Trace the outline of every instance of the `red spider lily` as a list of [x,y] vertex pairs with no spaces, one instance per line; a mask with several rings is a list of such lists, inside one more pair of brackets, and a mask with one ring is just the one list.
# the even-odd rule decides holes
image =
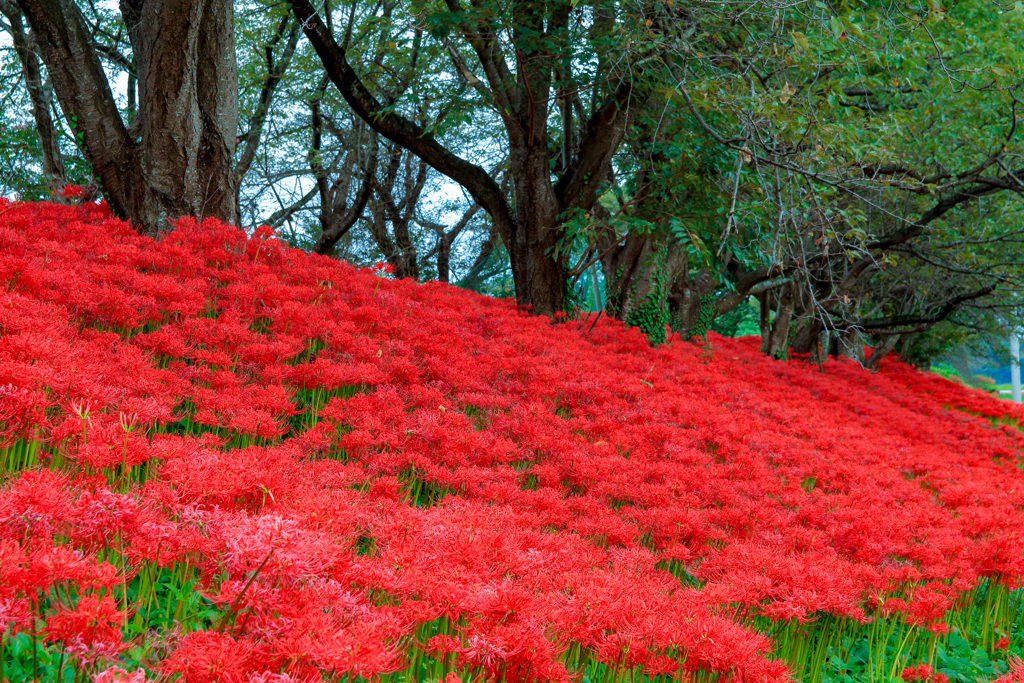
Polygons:
[[1009,671],[1003,676],[995,680],[993,683],[1024,683],[1024,663],[1020,659],[1012,658],[1009,663],[1010,667]]
[[926,663],[922,663],[915,666],[910,666],[905,668],[901,674],[901,678],[908,683],[946,683],[948,679],[946,675],[934,671],[932,667]]
[[[965,601],[985,590],[994,606],[1024,578],[1020,408],[887,359],[877,375],[842,360],[818,368],[765,360],[753,342],[712,336],[706,349],[676,340],[652,350],[637,331],[603,319],[585,328],[527,315],[512,305],[435,283],[420,285],[287,248],[266,228],[247,235],[213,220],[184,219],[156,246],[96,205],[0,204],[0,633],[30,630],[35,621],[95,668],[134,645],[153,645],[150,672],[191,681],[304,682],[348,675],[370,679],[558,681],[718,675],[740,681],[783,681],[806,664],[789,633],[838,633],[909,626],[908,648],[926,645],[952,627]],[[992,609],[993,633],[1010,633],[1002,612]],[[73,602],[50,599],[69,584],[79,591]],[[197,604],[219,616],[192,623]],[[104,681],[140,675],[107,668]],[[914,680],[938,680],[917,666]]]

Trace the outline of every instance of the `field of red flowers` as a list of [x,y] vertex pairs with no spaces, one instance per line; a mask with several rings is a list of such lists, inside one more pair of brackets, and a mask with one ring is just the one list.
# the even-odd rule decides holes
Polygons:
[[715,337],[700,345],[676,341],[651,349],[640,333],[604,319],[552,320],[529,316],[514,305],[434,283],[416,284],[288,248],[263,228],[252,237],[222,224],[184,219],[156,245],[99,207],[0,202],[0,680],[243,682],[379,681],[652,683],[664,681],[859,681],[1024,680],[1024,672],[1005,673],[1021,646],[1024,569],[1024,410],[890,360],[874,375],[839,360],[825,365],[767,360],[750,340]]

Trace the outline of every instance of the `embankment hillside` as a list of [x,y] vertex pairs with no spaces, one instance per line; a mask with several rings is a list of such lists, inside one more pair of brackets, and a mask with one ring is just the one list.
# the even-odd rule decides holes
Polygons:
[[604,319],[552,321],[527,315],[512,304],[435,283],[417,284],[288,248],[263,229],[252,237],[219,223],[183,220],[157,244],[139,236],[101,207],[0,202],[0,628],[5,676],[71,680],[289,681],[352,680],[429,681],[891,680],[913,665],[908,681],[959,675],[957,661],[977,679],[1004,673],[1008,654],[1024,654],[1018,635],[1024,558],[1024,480],[1020,407],[888,360],[875,375],[840,360],[824,365],[769,360],[749,338],[647,346],[640,333]]

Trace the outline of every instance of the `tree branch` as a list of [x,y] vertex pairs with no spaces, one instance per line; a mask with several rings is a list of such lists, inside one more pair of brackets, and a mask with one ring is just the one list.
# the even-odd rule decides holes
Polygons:
[[136,182],[141,172],[135,145],[119,113],[108,82],[93,45],[92,35],[82,13],[74,3],[57,0],[18,0],[18,4],[34,34],[48,72],[54,83],[60,106],[65,118],[71,123],[76,139],[101,182],[106,197],[114,213],[122,218],[137,214],[133,202],[140,194],[131,192],[126,183]]
[[559,200],[561,210],[566,211],[580,206],[589,207],[596,201],[598,188],[608,174],[611,167],[611,158],[624,136],[631,115],[630,100],[634,93],[633,84],[629,81],[622,81],[617,89],[589,119],[582,134],[577,152],[555,185],[555,193]]
[[370,93],[349,63],[345,52],[336,42],[330,32],[320,19],[309,0],[292,0],[292,10],[301,23],[304,32],[320,58],[329,77],[356,114],[378,133],[415,154],[441,173],[463,186],[489,214],[505,239],[512,240],[517,228],[516,220],[497,183],[482,168],[459,157],[440,144],[433,135],[420,126],[383,105]]
[[[874,331],[913,325],[920,326],[930,326],[942,321],[958,308],[963,303],[986,296],[996,290],[996,284],[977,290],[960,295],[945,303],[935,314],[917,316],[911,315],[886,317],[859,321],[851,324],[838,326],[838,328],[845,329],[854,327]],[[878,335],[882,332],[873,332]]]
[[300,25],[297,21],[289,22],[285,19],[279,27],[273,43],[278,42],[283,36],[287,27],[287,41],[280,57],[274,62],[271,46],[267,46],[268,75],[263,84],[257,106],[249,121],[248,129],[239,137],[245,146],[233,170],[233,181],[237,187],[250,168],[257,152],[263,127],[270,110],[275,91],[290,63],[298,42]]

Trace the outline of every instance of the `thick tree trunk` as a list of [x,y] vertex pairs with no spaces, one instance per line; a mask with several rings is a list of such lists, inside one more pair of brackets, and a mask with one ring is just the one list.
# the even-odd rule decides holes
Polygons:
[[531,146],[524,141],[514,145],[510,153],[510,166],[513,170],[516,205],[517,228],[512,235],[508,248],[517,297],[521,303],[531,306],[532,313],[550,315],[565,307],[566,278],[565,253],[554,254],[561,232],[558,219],[559,203],[550,180],[549,151],[544,143],[536,142]]
[[673,331],[678,332],[686,338],[705,336],[712,321],[717,315],[717,308],[710,299],[716,287],[716,281],[704,270],[700,270],[695,277],[691,277],[687,271],[682,272],[674,281],[670,291],[669,302],[670,321]]
[[136,121],[141,139],[135,140],[120,116],[83,15],[72,0],[17,0],[32,30],[53,83],[58,101],[114,213],[131,221],[141,233],[155,236],[166,224],[166,219],[186,215],[232,220],[236,214],[230,167],[237,130],[237,73],[234,50],[234,19],[232,3],[225,0],[123,0],[121,6],[137,64],[139,109]]
[[824,326],[819,314],[813,308],[812,310],[804,315],[799,328],[791,343],[790,348],[794,353],[803,354],[813,353],[823,330]]
[[184,215],[235,220],[237,213],[232,181],[232,162],[237,131],[238,81],[235,57],[233,3],[227,0],[122,0],[121,8],[128,27],[137,67],[141,142],[141,165],[146,188],[139,206],[139,222],[152,231],[168,218]]

